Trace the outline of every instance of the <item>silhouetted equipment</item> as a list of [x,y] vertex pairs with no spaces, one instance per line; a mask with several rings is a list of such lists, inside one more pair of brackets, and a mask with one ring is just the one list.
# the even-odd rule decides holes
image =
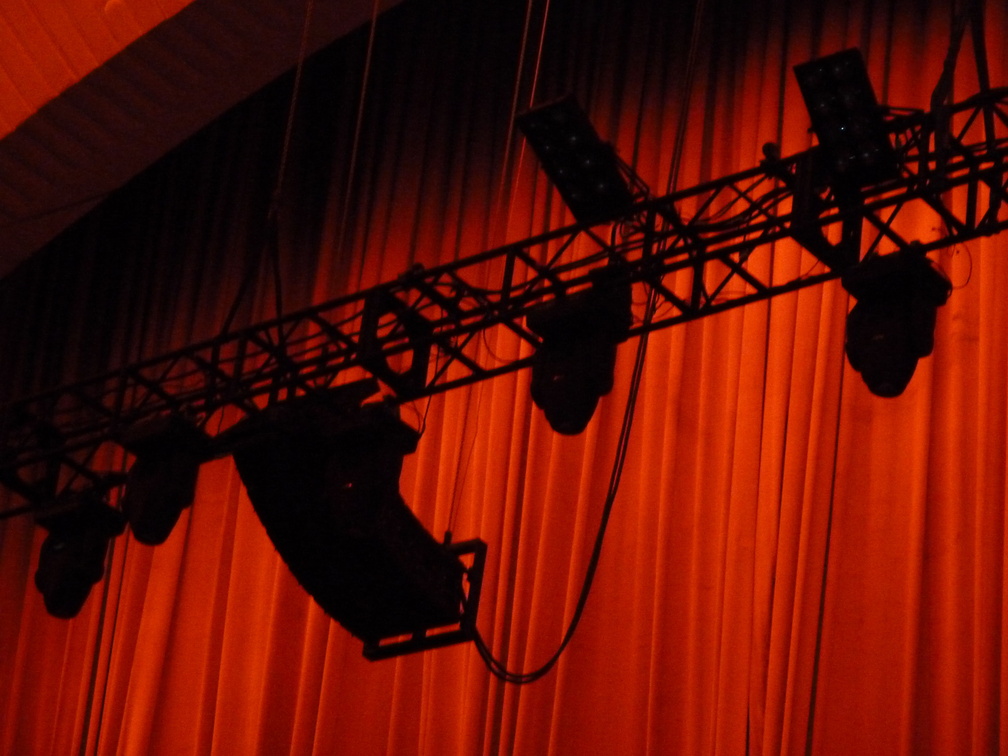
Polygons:
[[951,292],[951,283],[922,252],[912,247],[892,254],[870,256],[842,277],[843,286],[857,301],[847,317],[845,349],[851,366],[859,372],[872,393],[885,397],[893,397],[902,393],[913,375],[919,358],[929,355],[933,351],[937,308],[946,302]]
[[622,165],[612,146],[603,142],[573,97],[566,98],[530,110],[516,118],[516,123],[540,161],[543,169],[580,225],[591,225],[613,220],[628,211],[633,204],[634,198]]
[[[476,600],[472,588],[477,572],[468,570],[457,555],[479,551],[460,544],[450,548],[434,540],[400,497],[398,482],[404,455],[415,450],[419,434],[399,419],[397,409],[385,402],[361,403],[378,389],[374,380],[367,380],[283,401],[246,418],[224,434],[251,501],[270,538],[298,581],[325,611],[369,647],[380,648],[389,639],[410,635],[411,644],[396,647],[400,653],[468,639],[465,631],[475,620]],[[461,632],[441,636],[436,629],[459,625]],[[374,658],[396,653],[386,648]],[[468,597],[463,583],[467,577],[471,585]]]
[[794,71],[812,123],[812,129],[818,138],[826,168],[832,177],[832,182],[837,189],[854,189],[887,180],[898,175],[898,162],[887,132],[882,110],[877,101],[860,50],[850,49],[795,66]]
[[591,270],[592,287],[568,296],[560,296],[530,310],[527,316],[527,326],[543,339],[535,354],[532,366],[531,393],[534,403],[543,410],[551,427],[559,433],[573,435],[583,431],[592,417],[599,399],[612,390],[618,344],[626,340],[632,322],[630,281],[621,266],[608,266]]
[[480,538],[457,542],[447,540],[439,547],[456,559],[468,555],[471,564],[465,568],[465,581],[469,587],[467,592],[460,592],[461,612],[452,622],[442,626],[417,628],[405,637],[389,636],[365,641],[363,655],[372,661],[474,640],[477,632],[476,624],[487,546]]
[[[888,254],[903,244],[897,229],[931,228],[924,245],[928,253],[1008,230],[1008,210],[1000,188],[1008,184],[1008,141],[1000,114],[1008,111],[1008,87],[981,91],[962,102],[942,105],[942,113],[914,111],[886,121],[889,134],[900,132],[899,175],[882,186],[844,192],[829,191],[821,146],[786,158],[772,147],[763,165],[637,203],[616,221],[627,234],[599,234],[595,228],[558,228],[428,269],[415,269],[373,287],[157,356],[12,401],[0,408],[0,484],[25,500],[23,507],[0,502],[0,519],[39,511],[56,495],[60,481],[102,476],[90,469],[102,446],[115,441],[123,426],[147,418],[179,411],[215,426],[221,412],[245,413],[286,393],[343,382],[359,368],[385,370],[385,364],[407,379],[409,397],[427,397],[525,368],[525,356],[543,341],[525,325],[530,310],[586,288],[588,272],[606,258],[624,263],[639,301],[654,290],[661,300],[652,320],[633,324],[631,336],[673,326],[837,279],[869,249]],[[401,306],[423,317],[431,351],[438,350],[423,387],[405,357],[427,347]],[[779,243],[792,237],[826,264],[811,268],[798,259],[784,273],[776,262],[786,251]],[[480,349],[485,337],[519,340],[514,349]],[[935,119],[962,125],[944,134],[941,150],[935,144]],[[361,322],[372,300],[380,325],[372,332]],[[672,282],[691,277],[692,291],[680,291]],[[394,334],[381,324],[393,320],[404,324]]]
[[[408,398],[415,396],[426,387],[432,340],[432,327],[425,318],[392,293],[377,289],[366,300],[362,316],[361,333],[362,362],[366,369],[393,389],[398,396]],[[383,324],[387,331],[384,337],[395,339],[401,334],[405,335],[410,348],[408,367],[400,371],[394,370],[382,348],[382,334]],[[384,323],[390,316],[394,317],[391,323]]]
[[107,505],[102,494],[94,490],[68,491],[58,499],[47,514],[38,516],[38,524],[48,531],[41,548],[38,565],[34,578],[37,589],[42,593],[46,609],[53,616],[66,619],[74,617],[79,613],[93,586],[103,578],[109,541],[124,531],[125,520],[119,511]]
[[177,522],[182,511],[193,503],[200,464],[208,457],[209,438],[189,420],[177,414],[171,414],[136,425],[121,437],[120,443],[137,457],[129,470],[121,506],[136,539],[144,544],[157,545],[165,541]]
[[[848,213],[842,218],[840,238],[837,242],[829,241],[823,232],[821,217],[829,207],[820,193],[826,184],[819,155],[816,151],[808,151],[796,162],[794,172],[784,175],[783,180],[791,185],[794,190],[790,231],[793,238],[832,270],[841,273],[857,263],[860,257],[863,217],[860,212]],[[842,198],[845,208],[863,207],[863,200],[855,193],[846,192]]]
[[[932,229],[919,252],[949,248],[1008,229],[1003,188],[1008,180],[1008,142],[1000,114],[1008,110],[1008,88],[988,88],[957,104],[933,99],[931,112],[911,111],[892,119],[877,108],[857,54],[849,54],[860,70],[854,77],[808,64],[797,69],[806,84],[827,83],[812,110],[821,145],[787,158],[770,145],[762,165],[653,199],[571,105],[561,105],[537,127],[531,113],[529,134],[562,135],[565,120],[582,121],[574,149],[559,142],[544,153],[577,156],[581,143],[593,145],[604,164],[600,196],[576,206],[579,219],[596,219],[618,211],[619,233],[602,234],[585,226],[558,228],[428,269],[418,268],[367,289],[26,397],[0,407],[0,485],[26,501],[23,505],[0,503],[0,519],[30,514],[51,519],[62,487],[119,485],[92,465],[107,443],[120,443],[122,428],[159,416],[183,413],[209,428],[232,412],[256,416],[240,428],[253,437],[241,455],[254,503],[284,526],[267,525],[305,584],[314,586],[311,569],[325,576],[330,554],[339,574],[386,575],[411,571],[391,558],[352,557],[351,536],[339,530],[331,539],[308,532],[301,559],[284,538],[288,510],[308,513],[324,524],[352,507],[356,493],[329,495],[326,473],[310,470],[296,452],[329,460],[319,449],[351,444],[353,424],[375,412],[360,406],[372,388],[356,400],[335,399],[337,421],[306,420],[306,432],[290,419],[293,409],[256,410],[284,396],[338,383],[367,369],[402,398],[428,397],[533,365],[533,396],[555,426],[574,433],[588,422],[599,397],[612,386],[612,353],[627,331],[626,287],[595,285],[599,260],[619,261],[639,300],[654,293],[661,302],[653,316],[630,326],[630,335],[643,334],[844,277],[857,302],[849,317],[847,354],[875,393],[898,394],[932,343],[935,312],[948,294],[948,282],[921,258],[907,261],[891,249],[911,247],[896,230],[911,227]],[[424,579],[416,587],[386,589],[434,597],[423,620],[457,619],[462,638],[475,611],[481,545],[442,544],[406,524],[443,579]],[[860,80],[860,95],[845,94],[839,101],[861,102],[862,123],[884,124],[882,137],[868,129],[868,162],[846,135],[838,110],[831,91]],[[451,633],[420,629],[404,644],[372,643],[376,656],[451,642]],[[410,522],[399,494],[378,488],[372,514]],[[826,264],[777,264],[790,237]],[[889,176],[890,135],[899,133],[895,176],[874,187],[859,184]],[[479,348],[489,333],[519,340],[516,349]],[[470,587],[461,607],[438,599],[447,583],[459,595],[459,582]],[[379,553],[385,541],[371,530],[357,539]],[[41,559],[40,584],[50,584],[54,555]],[[374,636],[388,629],[376,620],[362,631]],[[888,253],[858,264],[863,249]],[[229,454],[219,435],[214,441],[215,454]],[[272,460],[269,440],[283,440]],[[875,296],[891,286],[904,294]]]

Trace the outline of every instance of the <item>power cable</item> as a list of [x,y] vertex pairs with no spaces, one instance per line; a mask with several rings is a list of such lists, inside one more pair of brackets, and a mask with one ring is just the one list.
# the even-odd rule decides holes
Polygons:
[[[601,557],[602,548],[612,510],[619,488],[628,448],[649,338],[648,326],[653,320],[658,304],[658,289],[652,288],[649,292],[642,323],[646,326],[639,338],[623,420],[617,443],[617,448],[601,517],[585,576],[574,612],[559,645],[552,655],[539,667],[529,672],[516,672],[508,669],[505,663],[496,658],[477,629],[474,636],[474,643],[478,652],[491,673],[503,682],[521,685],[536,682],[551,671],[572,639],[585,609]],[[695,10],[687,63],[684,103],[680,116],[674,150],[665,194],[671,194],[677,185],[682,156],[685,143],[685,132],[688,119],[688,105],[693,86],[705,0],[698,0]]]
[[375,42],[377,22],[380,10],[380,0],[374,0],[365,57],[353,139],[351,147],[350,161],[347,172],[347,182],[338,230],[339,236],[337,257],[342,258],[343,249],[347,238],[347,226],[350,210],[353,187],[360,147],[360,140],[363,128],[363,123],[367,98],[368,85]]
[[[617,449],[602,514],[584,579],[575,609],[560,644],[551,656],[538,668],[529,672],[515,672],[507,669],[506,664],[496,658],[478,630],[475,634],[474,642],[481,657],[493,675],[504,682],[521,685],[535,682],[550,672],[572,639],[583,615],[598,567],[607,527],[622,477],[643,371],[649,335],[646,329],[639,338],[626,406],[617,444]],[[643,321],[649,324],[655,312],[657,301],[657,290],[651,289]]]
[[[497,195],[489,221],[491,236],[495,233],[498,226],[514,131],[514,122],[517,111],[521,84],[525,68],[525,61],[535,0],[528,0],[520,45],[511,106],[511,113],[505,145],[504,166]],[[466,447],[466,436],[469,428],[473,402],[470,390],[465,406],[460,444],[447,530],[451,533],[454,529],[463,487],[475,447],[475,435]],[[529,97],[530,104],[534,99],[539,77],[545,41],[546,30],[550,9],[550,1],[546,0],[543,10],[538,46],[532,74],[531,91]],[[515,199],[515,188],[513,187],[508,199],[507,217],[503,231],[510,225]],[[483,387],[481,382],[475,389],[477,415],[483,400]],[[484,268],[484,291],[489,291],[489,268]],[[518,157],[518,173],[524,158],[524,142]],[[492,356],[496,359],[483,334],[481,341]]]
[[[277,175],[267,212],[266,227],[265,256],[262,251],[247,264],[237,292],[220,330],[221,334],[227,333],[234,321],[241,303],[255,275],[259,270],[263,257],[267,256],[273,268],[273,280],[276,317],[280,318],[283,312],[282,297],[282,279],[279,250],[279,224],[278,219],[281,195],[284,182],[304,66],[307,55],[308,42],[314,8],[314,0],[307,0],[298,56],[279,160]],[[278,325],[278,336],[281,346],[284,340],[282,326]]]

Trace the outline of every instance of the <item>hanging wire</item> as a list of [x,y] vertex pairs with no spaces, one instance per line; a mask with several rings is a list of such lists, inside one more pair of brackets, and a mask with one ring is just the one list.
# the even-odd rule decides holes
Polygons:
[[[79,753],[84,756],[88,740],[96,693],[98,686],[99,664],[101,656],[109,601],[111,574],[111,566],[115,553],[115,543],[119,538],[111,538],[106,551],[106,562],[109,566],[102,588],[102,595],[93,652],[91,673],[89,677],[88,690],[84,715],[84,727],[80,742]],[[95,726],[95,738],[96,748],[101,739],[101,734],[104,717],[105,707],[100,705]],[[114,642],[119,615],[119,611],[112,611],[112,624],[109,634],[109,643],[110,647]],[[108,689],[110,668],[106,665],[102,689],[102,702],[106,698]],[[123,576],[126,564],[124,555],[123,564],[120,576],[117,600],[117,607],[122,594]],[[124,549],[128,548],[128,541],[124,538]]]
[[342,258],[344,247],[347,237],[347,224],[349,216],[356,166],[359,156],[359,148],[364,116],[371,66],[376,35],[376,30],[380,7],[379,0],[374,0],[365,57],[353,139],[351,147],[350,161],[347,173],[347,181],[342,209],[340,214],[339,237],[337,257]]
[[[642,378],[649,335],[646,328],[639,338],[626,406],[617,444],[616,456],[611,473],[600,522],[576,606],[566,631],[558,647],[545,663],[535,670],[528,672],[510,672],[504,663],[496,659],[481,635],[477,631],[474,641],[480,655],[493,675],[504,682],[516,684],[526,684],[534,682],[546,675],[555,665],[573,637],[585,609],[599,563],[608,523],[620,484],[625,463]],[[657,304],[657,289],[652,289],[649,295],[644,316],[645,327],[651,323]]]
[[[967,243],[963,242],[954,246],[951,251],[953,256],[959,254],[960,250],[965,253],[968,265],[967,275],[965,279],[962,283],[953,285],[953,290],[960,290],[965,288],[970,282],[972,278],[974,269],[974,259],[972,251]],[[943,270],[942,272],[951,279],[951,277]]]
[[[657,309],[659,294],[655,287],[649,291],[642,322],[643,330],[639,338],[623,419],[617,443],[617,448],[598,530],[574,611],[558,647],[542,665],[530,672],[518,672],[507,669],[506,663],[494,656],[492,650],[477,630],[473,638],[478,652],[491,673],[503,682],[520,685],[532,683],[540,679],[552,670],[571,641],[582,617],[600,560],[602,548],[612,510],[621,481],[643,373],[651,324]],[[692,89],[699,45],[699,29],[703,16],[705,0],[698,0],[687,61],[687,69],[683,110],[681,112],[666,194],[671,193],[677,184],[680,165],[685,142],[684,136],[687,123],[688,105]]]
[[314,0],[307,0],[301,39],[293,85],[293,89],[288,112],[277,178],[271,200],[269,215],[275,217],[279,210],[280,198],[283,186],[294,122],[301,86],[304,65],[307,54],[308,42],[314,8]]
[[[315,0],[307,0],[300,44],[288,112],[282,144],[277,175],[267,212],[265,254],[273,269],[273,280],[276,317],[280,318],[283,314],[282,295],[282,278],[279,249],[279,208],[289,154],[295,116],[301,87],[301,83],[307,51]],[[223,335],[231,328],[241,303],[259,268],[264,255],[261,253],[247,264],[238,290],[220,331]],[[282,326],[278,325],[278,334],[281,345],[284,339]]]
[[831,477],[822,564],[822,576],[819,589],[819,603],[816,622],[815,647],[813,658],[811,689],[810,693],[811,701],[807,726],[807,742],[811,745],[815,721],[816,699],[818,692],[819,675],[823,636],[825,625],[831,539],[836,503],[837,475],[840,460],[839,449],[843,423],[842,402],[845,371],[843,358],[840,362],[839,389],[837,393],[836,419]]
[[[118,536],[109,539],[106,549],[104,576],[102,582],[102,592],[92,656],[92,665],[83,720],[84,727],[80,741],[79,753],[84,756],[89,736],[98,685],[99,665],[105,640],[105,629],[108,622],[113,567],[115,560],[117,542],[122,538],[122,557],[115,600],[115,607],[111,614],[111,625],[108,631],[108,647],[111,648],[115,642],[120,613],[118,609],[122,602],[128,553],[130,540],[128,536]],[[95,748],[100,743],[105,710],[104,706],[100,704],[95,725]],[[106,700],[108,691],[110,667],[106,666],[101,686],[101,703]],[[119,472],[124,476],[128,469],[126,453],[122,453],[119,460]]]
[[[467,446],[465,442],[467,430],[469,426],[470,406],[471,402],[467,402],[463,418],[462,438],[459,447],[459,456],[456,468],[456,475],[453,488],[452,500],[450,505],[447,530],[451,534],[454,530],[463,486],[467,476],[469,465],[473,456],[475,447],[475,435]],[[483,393],[477,389],[477,414],[482,402]]]
[[697,55],[699,47],[699,40],[706,0],[698,0],[694,10],[689,48],[684,79],[684,93],[676,133],[676,137],[665,194],[671,194],[678,185],[679,175],[685,143],[685,137],[688,125],[689,111],[694,85]]
[[[521,84],[525,68],[525,60],[534,8],[536,0],[528,0],[518,58],[504,157],[502,174],[497,196],[490,220],[491,235],[498,227],[508,170],[514,133],[514,123],[518,108]],[[470,389],[470,395],[464,409],[462,433],[447,527],[449,533],[453,532],[463,489],[475,448],[475,435],[465,444],[472,414],[479,415],[484,393],[482,381]],[[533,70],[531,90],[529,99],[531,105],[537,86],[543,52],[546,26],[549,15],[550,3],[546,0],[542,15],[540,37]],[[507,216],[503,232],[510,226],[515,197],[514,181],[508,201]],[[484,346],[490,354],[496,358],[486,339],[486,335],[482,334],[481,339]],[[519,156],[518,165],[519,174],[525,150],[523,143]],[[484,288],[489,289],[489,268],[485,269]],[[471,394],[472,390],[476,395],[474,410]]]
[[[508,170],[514,133],[514,124],[518,113],[522,75],[524,70],[525,56],[534,3],[533,0],[529,0],[527,9],[520,50],[507,135],[501,180],[491,222],[491,230],[497,229],[500,217],[500,212],[508,176]],[[534,105],[541,66],[547,26],[550,10],[550,0],[546,0],[543,10],[537,51],[532,76],[532,80],[526,108],[530,108]],[[504,234],[510,226],[518,187],[517,181],[512,181],[507,206],[507,214],[504,226]],[[526,142],[522,140],[515,172],[516,177],[520,175],[526,152]]]

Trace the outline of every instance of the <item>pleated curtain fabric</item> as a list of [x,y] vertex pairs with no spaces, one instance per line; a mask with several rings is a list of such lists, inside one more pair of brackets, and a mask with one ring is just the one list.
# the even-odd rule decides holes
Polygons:
[[[873,397],[844,359],[844,320],[852,301],[836,281],[656,332],[650,338],[626,463],[590,598],[575,637],[552,672],[527,687],[492,678],[471,643],[376,663],[362,658],[360,642],[322,613],[291,576],[256,517],[230,458],[203,465],[195,501],[163,546],[144,546],[127,535],[114,541],[107,572],[76,619],[49,618],[32,580],[43,535],[28,516],[0,522],[0,752],[11,754],[773,754],[992,754],[1005,750],[1005,453],[1008,448],[1008,260],[996,236],[935,254],[956,288],[938,316],[935,348],[898,399]],[[861,48],[880,102],[925,109],[944,64],[955,8],[937,0],[812,3],[782,0],[503,0],[497,3],[408,0],[308,61],[301,79],[288,149],[283,139],[294,76],[277,81],[165,157],[0,283],[0,384],[6,401],[214,336],[236,301],[235,328],[275,315],[274,266],[279,270],[284,310],[290,311],[387,281],[418,263],[430,267],[570,223],[571,217],[510,124],[514,113],[571,92],[600,132],[658,195],[756,166],[768,141],[789,156],[814,144],[791,66],[847,47]],[[516,671],[535,669],[556,650],[575,607],[602,512],[633,367],[636,339],[621,345],[613,389],[581,436],[557,436],[530,400],[527,370],[404,405],[404,418],[425,432],[400,477],[401,494],[431,533],[486,540],[489,550],[478,627],[494,653]],[[1008,11],[988,2],[985,17],[992,83],[1008,84]],[[782,241],[760,272],[783,279],[819,271],[815,258]],[[978,90],[969,32],[955,72],[956,100]],[[473,347],[511,359],[529,348],[495,332]],[[265,251],[269,205],[281,166],[276,257]],[[111,447],[94,463],[110,469],[125,462]],[[943,230],[922,223],[916,238],[934,240]]]

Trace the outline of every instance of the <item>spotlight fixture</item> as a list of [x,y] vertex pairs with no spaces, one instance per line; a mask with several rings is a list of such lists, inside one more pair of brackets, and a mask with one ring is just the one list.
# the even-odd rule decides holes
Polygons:
[[[365,368],[395,391],[396,395],[404,399],[415,398],[426,385],[431,348],[433,341],[433,329],[430,323],[414,309],[393,294],[383,289],[377,289],[367,298],[362,316],[361,337],[362,362]],[[409,365],[402,373],[394,369],[383,354],[380,336],[383,319],[392,318],[387,327],[388,335],[404,335],[409,346]]]
[[[377,658],[454,643],[472,638],[485,545],[477,541],[460,544],[440,544],[427,532],[399,495],[398,482],[404,455],[415,450],[419,434],[399,419],[397,410],[386,402],[361,403],[378,389],[373,379],[283,401],[241,421],[224,435],[250,499],[271,540],[295,577],[326,612],[365,643],[365,656]],[[476,567],[467,569],[458,555],[475,554]],[[463,583],[468,580],[470,588],[467,596]]]
[[887,134],[882,112],[873,90],[862,55],[858,49],[850,49],[795,66],[794,71],[812,123],[812,129],[818,138],[827,170],[831,174],[835,189],[853,190],[894,177],[899,174],[896,154]]
[[871,392],[881,397],[895,397],[903,392],[913,375],[919,358],[929,355],[933,349],[937,308],[946,302],[951,291],[951,283],[917,247],[912,247],[895,253],[868,257],[845,274],[842,279],[843,286],[857,301],[847,317],[845,350],[851,366],[859,372]]
[[179,415],[168,415],[132,427],[120,439],[120,443],[137,457],[129,470],[121,505],[134,535],[139,542],[150,545],[158,545],[165,541],[177,522],[182,511],[193,503],[200,464],[208,457],[209,438],[189,420]]
[[37,588],[42,594],[46,609],[53,616],[66,619],[73,618],[79,613],[93,586],[103,578],[109,541],[124,531],[125,523],[122,513],[105,503],[104,496],[93,490],[67,492],[58,498],[48,512],[38,517],[38,524],[48,531],[41,548],[37,570],[34,579]]
[[532,362],[531,393],[534,403],[543,410],[551,427],[561,434],[574,435],[583,431],[591,419],[600,398],[610,392],[613,387],[617,345],[626,340],[632,320],[630,282],[619,266],[610,265],[590,272],[592,283],[590,288],[569,296],[560,296],[530,310],[527,319],[528,328],[543,338]]
[[526,112],[516,118],[516,123],[540,161],[543,169],[580,225],[593,225],[610,221],[627,212],[633,204],[634,197],[625,175],[629,172],[620,161],[611,145],[603,142],[573,97],[567,97]]

